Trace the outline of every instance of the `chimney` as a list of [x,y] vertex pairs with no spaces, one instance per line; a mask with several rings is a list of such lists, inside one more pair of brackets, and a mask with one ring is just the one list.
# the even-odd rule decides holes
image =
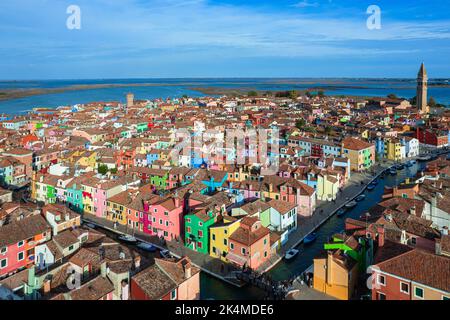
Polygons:
[[380,247],[384,246],[385,238],[385,231],[384,226],[382,227],[380,227],[377,229],[378,233],[378,246]]
[[412,208],[411,206],[410,213],[411,215],[415,216],[416,214],[416,208],[415,204]]
[[174,199],[174,204],[176,208],[180,207],[180,201],[179,197],[175,196]]
[[437,255],[441,255],[442,253],[440,239],[437,239],[435,243],[435,254]]
[[135,268],[138,269],[140,268],[141,264],[141,258],[140,256],[136,256],[134,259]]
[[192,269],[191,264],[187,259],[183,261],[183,266],[185,277],[185,279],[189,279],[190,278],[192,274],[191,273]]
[[43,282],[43,291],[44,295],[50,293],[51,289],[51,280],[50,278],[46,278]]

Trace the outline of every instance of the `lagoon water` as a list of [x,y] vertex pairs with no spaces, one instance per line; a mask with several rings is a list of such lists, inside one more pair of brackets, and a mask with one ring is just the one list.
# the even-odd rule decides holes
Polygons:
[[[277,78],[273,79],[251,79],[237,78],[235,79],[116,79],[94,80],[66,80],[24,81],[0,81],[0,91],[12,89],[47,89],[67,87],[77,85],[119,84],[130,85],[122,87],[98,88],[85,90],[67,91],[62,93],[46,94],[4,101],[0,101],[0,113],[22,114],[36,107],[54,107],[99,101],[120,101],[125,102],[125,94],[132,91],[137,99],[174,98],[186,95],[197,97],[205,96],[200,92],[191,89],[199,87],[203,88],[212,87],[251,90],[272,90],[276,91],[291,90],[302,90],[320,87],[328,95],[343,95],[372,97],[377,96],[384,97],[392,93],[400,97],[410,98],[416,95],[416,83],[414,79],[284,79]],[[450,87],[431,87],[429,89],[429,96],[433,96],[437,102],[450,106]],[[154,86],[132,86],[135,84],[151,84]],[[449,80],[439,80],[440,83],[448,83]]]

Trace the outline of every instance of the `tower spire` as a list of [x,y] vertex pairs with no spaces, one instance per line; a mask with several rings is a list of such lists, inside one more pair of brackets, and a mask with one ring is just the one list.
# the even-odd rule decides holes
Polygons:
[[426,114],[429,112],[427,96],[428,84],[428,78],[424,63],[422,63],[418,74],[417,81],[417,87],[416,104],[418,109],[422,114]]

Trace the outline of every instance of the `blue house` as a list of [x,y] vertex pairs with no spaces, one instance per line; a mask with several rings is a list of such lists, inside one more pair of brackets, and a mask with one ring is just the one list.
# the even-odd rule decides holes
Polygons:
[[153,164],[153,162],[159,160],[159,153],[157,152],[150,152],[152,153],[148,153],[146,156],[147,161],[147,165],[149,165],[149,166]]
[[385,151],[384,146],[385,148],[384,139],[377,137],[375,143],[376,152],[376,156],[380,159],[384,158]]

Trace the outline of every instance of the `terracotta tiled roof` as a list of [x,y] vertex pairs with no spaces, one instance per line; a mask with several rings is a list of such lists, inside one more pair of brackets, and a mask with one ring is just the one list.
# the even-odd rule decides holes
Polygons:
[[382,271],[425,285],[447,292],[450,292],[450,257],[440,256],[417,249],[414,249],[382,262],[376,264]]

